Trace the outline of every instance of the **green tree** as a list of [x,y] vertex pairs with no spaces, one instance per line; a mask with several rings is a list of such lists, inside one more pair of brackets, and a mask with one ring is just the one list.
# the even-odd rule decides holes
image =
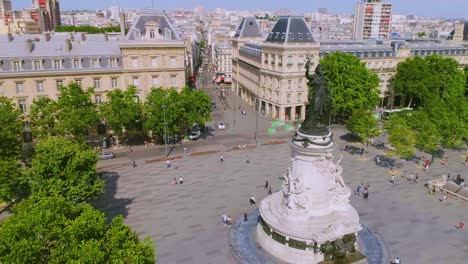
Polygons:
[[58,134],[80,140],[84,140],[88,133],[88,129],[99,121],[98,113],[96,110],[96,106],[91,99],[91,96],[95,91],[91,88],[85,91],[77,84],[72,82],[67,86],[63,86],[59,88],[60,96],[57,102],[57,126]]
[[123,91],[119,89],[114,90],[107,93],[107,101],[100,105],[100,110],[101,116],[105,119],[114,133],[116,133],[119,138],[125,138],[125,131],[141,129],[142,119],[143,116],[141,103],[137,100],[137,91],[134,86],[130,86],[127,90]]
[[181,131],[187,131],[188,128],[194,124],[204,125],[207,122],[211,120],[211,98],[204,92],[199,90],[195,90],[188,87],[185,87],[180,94],[180,98],[182,106],[183,112],[182,110],[181,122],[179,125]]
[[429,92],[427,85],[427,81],[429,77],[430,72],[429,67],[424,58],[418,57],[414,57],[408,59],[404,62],[399,63],[397,67],[397,72],[395,76],[392,81],[392,86],[396,95],[402,96],[406,96],[410,98],[409,102],[408,107],[412,105],[413,98],[420,98],[425,97]]
[[347,130],[354,134],[358,136],[361,141],[366,141],[371,138],[379,135],[378,123],[372,112],[367,110],[359,110],[354,112],[347,122],[346,125]]
[[27,180],[24,176],[21,166],[15,158],[0,158],[0,201],[2,201],[10,203],[21,199],[25,197],[29,194],[29,188]]
[[414,149],[416,142],[416,134],[407,123],[407,120],[401,116],[396,115],[392,116],[389,123],[387,123],[386,127],[388,131],[388,138],[392,146],[396,149],[396,153],[405,158],[413,157],[414,153]]
[[405,118],[409,121],[407,123],[411,124],[411,127],[415,133],[416,137],[416,141],[415,143],[416,147],[426,152],[431,153],[438,149],[442,141],[440,131],[437,125],[433,122],[431,122],[430,118],[426,112],[418,110],[419,111],[413,111]]
[[21,150],[22,144],[22,131],[21,114],[19,110],[14,106],[10,99],[0,96],[0,159],[5,158],[19,158]]
[[54,28],[55,32],[82,32],[90,34],[100,34],[108,32],[120,32],[120,27],[118,26],[100,27],[96,27],[87,25],[79,26],[65,25],[61,25]]
[[71,202],[77,202],[88,201],[102,193],[104,184],[96,171],[97,155],[95,151],[84,145],[76,143],[64,138],[52,137],[39,142],[35,149],[35,154],[32,160],[32,165],[28,175],[32,193],[41,196],[51,196],[55,197],[62,196]]
[[180,94],[174,89],[152,88],[146,99],[144,106],[145,106],[145,118],[144,127],[149,130],[155,135],[161,139],[165,133],[168,135],[173,135],[180,132],[179,125],[182,121],[181,117],[184,110],[181,106]]
[[378,88],[379,80],[376,74],[369,71],[360,59],[353,55],[340,52],[334,52],[321,59],[320,63],[323,67],[326,78],[327,76],[328,84],[332,92],[333,104],[333,113],[336,118],[343,120],[347,120],[352,114],[355,109],[371,110],[375,108],[379,101],[379,93]]
[[104,214],[96,210],[87,204],[73,204],[68,202],[62,197],[31,197],[14,207],[12,216],[0,224],[0,262],[5,263],[143,263],[155,263],[155,257],[154,248],[149,237],[143,241],[128,227],[123,224],[122,217],[115,218],[110,225],[106,224]]
[[34,137],[41,139],[57,135],[57,115],[57,103],[51,99],[47,97],[41,97],[34,100],[31,109],[30,114],[31,126],[32,132]]

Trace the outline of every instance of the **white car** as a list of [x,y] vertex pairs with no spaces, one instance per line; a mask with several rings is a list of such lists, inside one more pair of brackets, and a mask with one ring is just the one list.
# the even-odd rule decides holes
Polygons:
[[199,130],[195,131],[192,131],[189,136],[190,141],[191,140],[195,140],[199,139],[201,135],[201,131]]
[[225,129],[225,125],[224,122],[219,122],[218,125],[218,129],[220,130],[224,130]]

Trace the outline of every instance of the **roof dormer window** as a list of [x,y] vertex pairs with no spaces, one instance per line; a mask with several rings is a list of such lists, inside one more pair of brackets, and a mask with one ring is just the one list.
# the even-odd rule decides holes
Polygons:
[[164,34],[166,39],[171,39],[171,31],[170,30],[166,28],[165,30],[164,28]]
[[151,39],[154,39],[155,37],[155,31],[154,30],[150,30],[150,34],[149,34]]

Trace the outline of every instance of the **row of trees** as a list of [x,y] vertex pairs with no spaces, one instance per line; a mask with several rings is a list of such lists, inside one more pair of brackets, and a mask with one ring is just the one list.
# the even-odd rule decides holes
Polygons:
[[39,139],[55,136],[63,136],[83,141],[88,133],[88,129],[99,121],[104,120],[109,127],[119,138],[126,138],[145,129],[150,131],[157,138],[162,139],[165,131],[168,135],[179,134],[184,135],[189,127],[195,123],[202,125],[210,119],[210,107],[211,99],[204,92],[186,88],[179,92],[174,89],[153,88],[143,104],[139,101],[137,89],[132,86],[123,91],[118,89],[107,93],[107,101],[98,106],[92,101],[91,97],[94,92],[92,88],[85,90],[75,83],[60,88],[60,97],[56,101],[49,98],[40,98],[34,101],[30,113],[31,128],[33,136]]
[[396,95],[409,98],[410,105],[415,101],[415,110],[403,112],[393,116],[387,126],[390,141],[400,155],[408,157],[413,155],[415,147],[430,153],[440,148],[456,148],[464,146],[468,137],[468,102],[466,97],[468,72],[460,70],[457,61],[451,58],[446,58],[434,55],[423,58],[419,57],[411,58],[399,64],[397,68],[397,73],[393,81],[393,87]]
[[0,223],[0,263],[82,263],[86,262],[99,263],[155,263],[154,247],[149,237],[142,241],[135,232],[125,225],[121,216],[114,218],[108,225],[105,215],[88,204],[103,192],[105,183],[96,170],[97,153],[85,144],[62,137],[51,136],[40,140],[35,148],[30,167],[19,162],[22,143],[21,134],[22,130],[21,115],[8,98],[0,97],[0,167],[0,200],[14,204],[12,216]]
[[97,27],[86,25],[79,26],[67,25],[60,25],[55,28],[55,32],[84,32],[90,34],[100,34],[108,32],[120,32],[120,26]]

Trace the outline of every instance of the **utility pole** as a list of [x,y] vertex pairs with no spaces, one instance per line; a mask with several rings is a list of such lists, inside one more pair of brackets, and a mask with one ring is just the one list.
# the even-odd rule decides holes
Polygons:
[[163,110],[164,126],[164,137],[165,149],[165,153],[166,157],[168,155],[167,150],[168,152],[167,147],[167,129],[166,114],[165,115],[166,111],[166,105],[163,105]]

